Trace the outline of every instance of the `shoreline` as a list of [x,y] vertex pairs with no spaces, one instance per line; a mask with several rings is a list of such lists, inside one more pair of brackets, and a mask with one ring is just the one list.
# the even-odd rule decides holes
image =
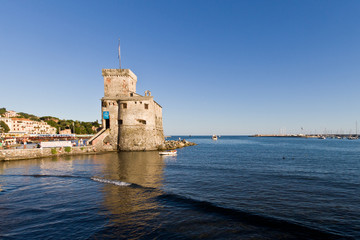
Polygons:
[[[119,152],[113,149],[111,145],[105,145],[101,148],[97,148],[94,146],[88,146],[74,147],[64,148],[60,147],[54,148],[43,148],[21,149],[0,149],[0,162],[7,161],[24,160],[41,158],[54,157],[65,156],[86,155],[90,155],[101,154],[111,152]],[[194,143],[190,142],[183,140],[172,140],[166,141],[156,150],[152,150],[154,151],[171,150],[191,146],[198,145]]]
[[115,152],[112,150],[104,150],[100,151],[92,146],[85,146],[83,147],[73,147],[66,151],[66,148],[50,148],[18,149],[12,149],[0,150],[0,162],[5,161],[25,160],[32,159],[52,157],[66,156],[85,155],[89,155],[100,154],[110,152]]

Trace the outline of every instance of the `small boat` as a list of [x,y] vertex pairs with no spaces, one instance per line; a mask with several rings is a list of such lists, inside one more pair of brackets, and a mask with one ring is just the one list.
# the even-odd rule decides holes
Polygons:
[[159,152],[159,155],[177,155],[177,151],[175,150],[170,150],[172,151],[167,151]]
[[213,135],[212,138],[212,140],[217,140],[218,139],[216,135]]
[[350,136],[346,139],[351,140],[357,140],[358,138],[358,136]]

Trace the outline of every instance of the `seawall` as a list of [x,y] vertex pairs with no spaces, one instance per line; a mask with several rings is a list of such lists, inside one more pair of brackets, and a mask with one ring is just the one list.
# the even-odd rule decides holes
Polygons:
[[[89,146],[78,147],[64,148],[45,148],[23,149],[16,149],[0,150],[0,161],[5,161],[20,160],[40,158],[50,157],[57,156],[80,155],[91,154],[99,154],[109,152],[116,152],[111,145],[105,145],[101,147]],[[170,150],[189,146],[198,145],[194,143],[190,142],[183,140],[175,140],[165,141],[165,143],[160,146],[158,150]]]
[[85,146],[83,147],[61,148],[46,148],[24,149],[16,149],[4,150],[0,150],[0,161],[5,161],[18,160],[29,159],[49,157],[56,156],[77,155],[92,154],[96,154],[113,151],[110,149],[99,150],[92,146]]

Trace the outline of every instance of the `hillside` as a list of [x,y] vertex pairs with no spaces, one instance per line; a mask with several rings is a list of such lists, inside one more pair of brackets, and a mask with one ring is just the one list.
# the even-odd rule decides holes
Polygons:
[[[54,127],[57,129],[57,133],[59,133],[59,130],[70,129],[71,129],[73,134],[75,129],[75,134],[93,134],[97,132],[97,130],[100,126],[98,122],[97,121],[91,122],[86,122],[75,120],[64,119],[60,119],[56,117],[50,116],[44,116],[40,117],[32,114],[21,112],[17,112],[18,116],[15,117],[20,118],[24,118],[29,119],[33,121],[43,121],[47,122],[50,126]],[[4,117],[6,112],[7,112],[6,108],[0,108],[0,116]]]

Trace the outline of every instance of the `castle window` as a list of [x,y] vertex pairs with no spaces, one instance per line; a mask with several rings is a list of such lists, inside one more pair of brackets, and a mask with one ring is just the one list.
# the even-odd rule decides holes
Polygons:
[[102,107],[107,107],[107,105],[105,101],[102,102]]
[[149,104],[144,104],[144,108],[147,109],[148,109]]
[[136,100],[135,103],[136,104],[137,104]]
[[133,97],[133,93],[130,93],[130,97]]
[[123,120],[118,120],[118,124],[121,125],[123,124]]
[[141,104],[142,104],[141,100],[140,103]]
[[146,124],[146,120],[141,119],[137,119],[138,122],[142,124]]
[[122,103],[123,109],[127,109],[127,103]]

